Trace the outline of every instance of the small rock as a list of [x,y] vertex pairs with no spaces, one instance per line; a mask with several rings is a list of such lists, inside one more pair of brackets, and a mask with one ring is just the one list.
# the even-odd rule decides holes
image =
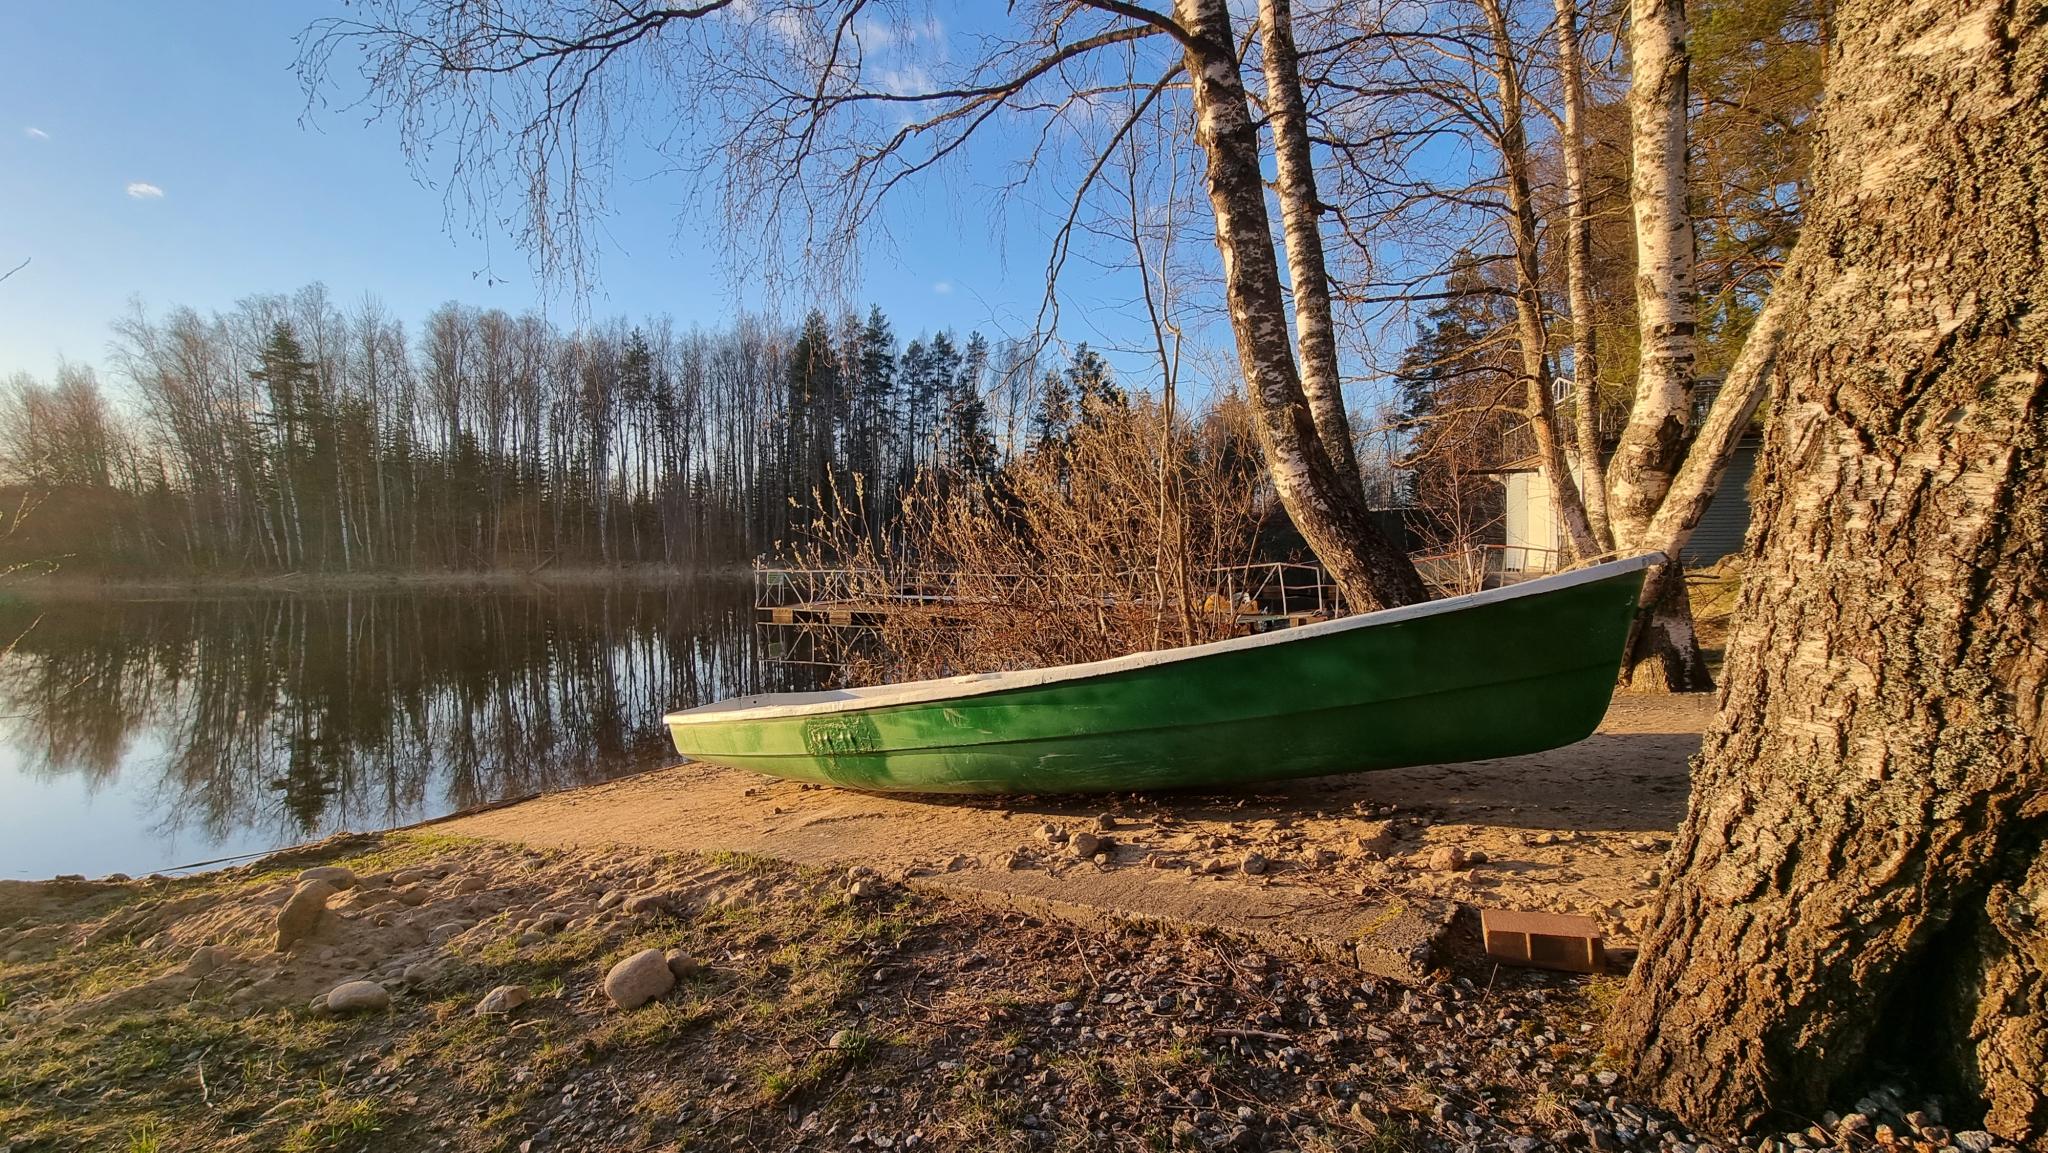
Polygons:
[[1240,869],[1244,874],[1256,876],[1265,874],[1271,865],[1268,859],[1260,852],[1254,851],[1247,854],[1243,859],[1240,865]]
[[507,984],[495,987],[478,1002],[474,1009],[476,1015],[501,1015],[508,1014],[530,1000],[530,994],[523,986]]
[[1226,872],[1228,867],[1221,857],[1211,857],[1204,860],[1198,868],[1198,872],[1209,875],[1218,875]]
[[599,911],[605,911],[615,908],[624,903],[628,895],[619,891],[612,891],[604,894],[598,904]]
[[674,987],[675,979],[662,950],[650,948],[634,954],[613,965],[604,978],[604,992],[620,1009],[637,1008]]
[[1986,1131],[1967,1130],[1954,1133],[1951,1139],[1954,1145],[1966,1153],[1990,1153],[1998,1143],[1995,1137]]
[[625,898],[620,907],[626,915],[636,916],[660,914],[670,911],[671,904],[666,894],[656,893],[639,893]]
[[427,900],[428,894],[423,884],[417,882],[393,890],[392,895],[399,902],[409,906],[419,906]]
[[468,926],[459,922],[448,922],[432,927],[428,933],[428,942],[433,945],[438,946],[446,943],[450,940],[466,931]]
[[1611,1087],[1618,1082],[1619,1076],[1617,1072],[1610,1070],[1602,1070],[1594,1073],[1594,1080],[1603,1087]]
[[548,939],[546,934],[534,929],[530,929],[520,932],[515,939],[515,944],[522,947],[543,943]]
[[330,882],[318,879],[301,883],[278,913],[276,921],[276,949],[282,951],[317,929],[321,920],[327,914],[326,901],[338,891]]
[[471,874],[456,878],[449,886],[449,891],[454,894],[461,895],[483,891],[487,886],[487,882],[484,878]]
[[845,1048],[851,1041],[854,1035],[851,1029],[838,1029],[827,1042],[827,1048],[837,1051]]
[[1074,856],[1084,859],[1092,858],[1103,851],[1109,840],[1093,832],[1082,831],[1072,834],[1068,842],[1069,848]]
[[394,887],[401,887],[417,883],[427,879],[432,875],[429,870],[421,868],[413,868],[394,872],[390,878],[390,884]]
[[185,975],[197,977],[209,974],[226,962],[227,958],[223,951],[211,945],[203,945],[195,949],[183,968]]
[[437,960],[424,960],[407,965],[402,972],[401,979],[405,985],[415,987],[435,982],[443,976],[446,969],[445,963]]
[[1065,842],[1068,838],[1068,833],[1060,827],[1050,822],[1042,822],[1035,831],[1035,835],[1040,841],[1050,844],[1057,844]]
[[1471,860],[1465,851],[1454,846],[1442,846],[1433,850],[1429,855],[1426,862],[1429,869],[1440,872],[1458,871],[1469,867]]
[[390,1005],[390,993],[381,985],[370,981],[356,980],[338,985],[327,993],[324,1000],[325,1008],[331,1013],[342,1013],[358,1011],[382,1011]]
[[313,867],[303,870],[295,880],[300,884],[315,880],[325,881],[339,890],[346,890],[356,886],[359,880],[353,870],[344,866],[331,865]]
[[702,960],[693,956],[685,950],[678,948],[669,950],[664,954],[666,963],[673,976],[680,980],[701,973],[706,967]]
[[1543,1140],[1530,1136],[1519,1136],[1508,1140],[1507,1147],[1510,1153],[1536,1153],[1543,1148]]

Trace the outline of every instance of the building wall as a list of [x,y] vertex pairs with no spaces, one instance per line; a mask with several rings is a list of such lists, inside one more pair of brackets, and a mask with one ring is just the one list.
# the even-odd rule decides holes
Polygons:
[[1543,553],[1538,553],[1525,558],[1519,554],[1520,550],[1556,550],[1559,546],[1559,526],[1553,512],[1548,486],[1538,471],[1518,471],[1505,475],[1504,541],[1509,565],[1522,568],[1526,564],[1543,565]]
[[1738,445],[1718,488],[1682,555],[1685,565],[1696,566],[1709,564],[1743,549],[1751,513],[1751,486],[1755,472],[1758,444],[1753,440],[1745,440]]

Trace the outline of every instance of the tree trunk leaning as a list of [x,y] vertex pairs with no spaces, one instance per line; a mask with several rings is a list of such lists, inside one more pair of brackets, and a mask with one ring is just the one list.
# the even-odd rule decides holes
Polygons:
[[1719,718],[1704,743],[1687,820],[1669,858],[1672,875],[1609,1033],[1653,1098],[1706,1128],[1745,1128],[1772,1112],[1810,1117],[1852,1099],[1875,1080],[1872,1062],[1893,1055],[1984,1109],[1952,1109],[1950,1128],[1983,1127],[2016,1146],[2048,1142],[2048,762],[2048,644],[2048,284],[2048,184],[2048,3],[1934,5],[1904,0],[1845,0],[1835,19],[1807,225],[1775,294],[1786,297],[1751,553]]
[[1427,599],[1427,590],[1402,547],[1379,530],[1357,494],[1355,483],[1347,483],[1323,446],[1295,364],[1260,168],[1260,149],[1241,76],[1226,0],[1175,0],[1176,19],[1187,34],[1185,48],[1199,143],[1206,155],[1206,182],[1240,366],[1271,481],[1296,526],[1355,609],[1396,606]]
[[1362,501],[1362,481],[1341,388],[1330,287],[1320,227],[1322,209],[1315,183],[1306,107],[1300,82],[1290,0],[1260,0],[1260,23],[1270,125],[1274,140],[1277,198],[1281,212],[1299,353],[1299,375],[1321,443],[1339,474],[1351,481]]

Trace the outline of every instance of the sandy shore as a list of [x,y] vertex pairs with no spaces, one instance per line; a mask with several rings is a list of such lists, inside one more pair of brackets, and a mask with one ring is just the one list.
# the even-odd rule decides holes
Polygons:
[[[1534,756],[1306,780],[1227,795],[1145,794],[1073,799],[894,797],[801,785],[704,765],[680,765],[444,822],[435,831],[551,848],[627,847],[639,850],[754,853],[801,865],[867,865],[885,875],[1040,912],[1157,919],[1293,939],[1326,954],[1342,954],[1383,975],[1410,979],[1427,968],[1426,944],[1461,905],[1572,912],[1595,917],[1617,944],[1632,941],[1688,795],[1688,765],[1713,710],[1712,696],[1617,696],[1595,737]],[[1097,831],[1116,845],[1107,865],[1076,857],[1058,837]],[[1444,869],[1447,849],[1481,863]],[[1267,866],[1255,875],[1242,868],[1253,853]]]

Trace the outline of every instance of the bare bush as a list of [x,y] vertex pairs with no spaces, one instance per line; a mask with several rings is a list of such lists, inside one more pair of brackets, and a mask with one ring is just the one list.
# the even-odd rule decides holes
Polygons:
[[[836,657],[850,683],[864,683],[1057,665],[1229,637],[1237,609],[1217,573],[1248,563],[1270,499],[1243,405],[1226,402],[1195,417],[1168,420],[1158,403],[1144,400],[1091,402],[1072,430],[1014,462],[986,486],[961,484],[944,473],[925,473],[903,498],[899,519],[888,534],[877,532],[852,512],[815,524],[810,540],[794,549],[800,567],[839,572],[835,595],[876,609],[877,624]],[[853,502],[825,502],[828,507],[860,508]]]

